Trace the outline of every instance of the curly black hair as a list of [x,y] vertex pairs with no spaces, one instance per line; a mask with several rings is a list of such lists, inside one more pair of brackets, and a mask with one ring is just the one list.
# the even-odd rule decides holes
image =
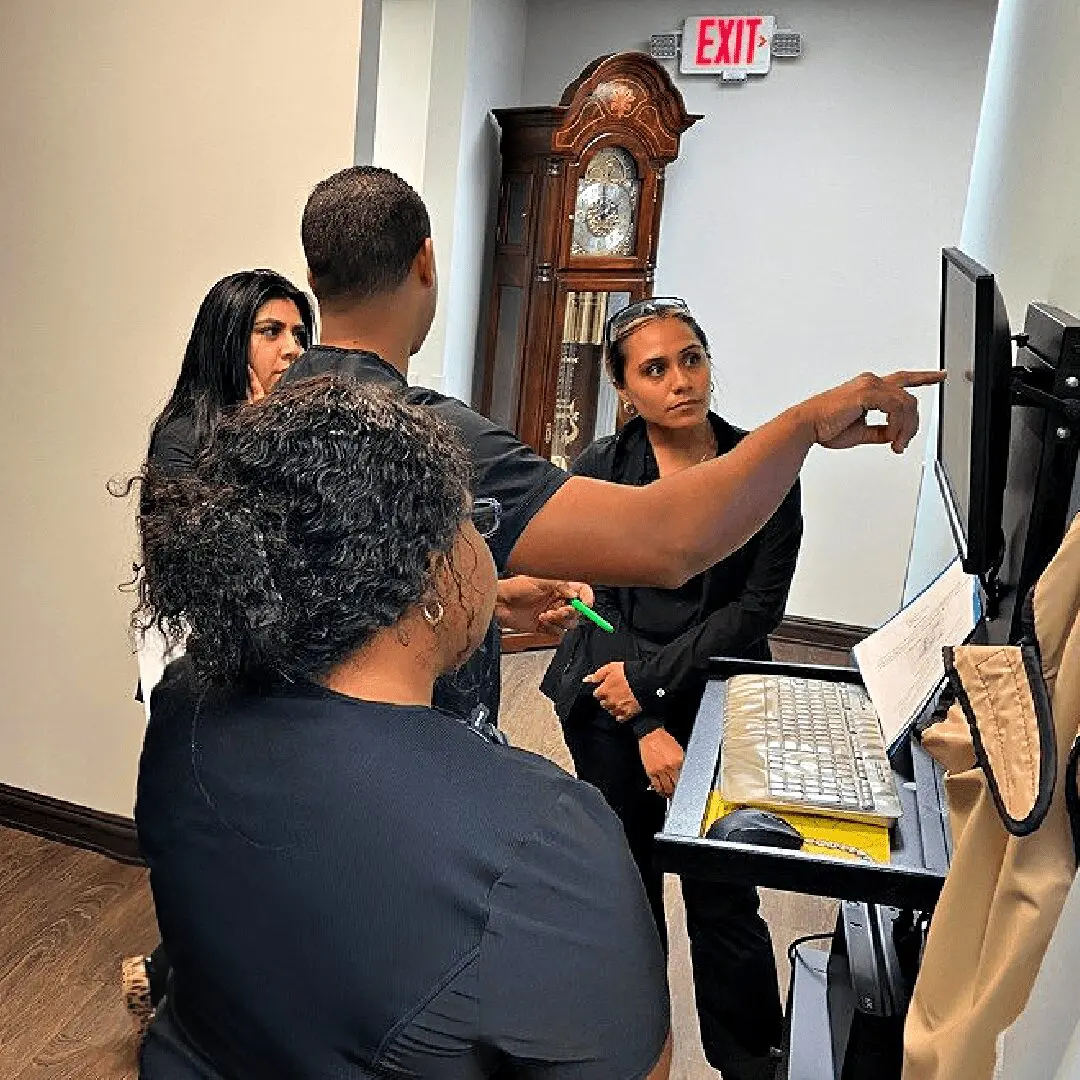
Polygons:
[[167,475],[149,465],[144,471],[140,521],[143,567],[133,621],[137,630],[156,624],[172,642],[188,633],[186,650],[200,681],[208,685],[253,687],[279,677],[312,679],[360,648],[377,630],[395,624],[429,589],[437,555],[449,556],[461,524],[468,513],[469,464],[455,433],[429,410],[407,404],[391,391],[331,375],[285,387],[223,419],[191,476]]

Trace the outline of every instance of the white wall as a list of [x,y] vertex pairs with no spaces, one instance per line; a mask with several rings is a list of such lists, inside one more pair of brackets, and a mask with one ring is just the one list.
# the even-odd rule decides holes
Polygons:
[[[740,86],[721,86],[709,76],[675,76],[690,111],[706,115],[683,139],[683,152],[668,173],[655,292],[685,296],[712,337],[722,411],[742,426],[757,424],[787,404],[863,370],[937,366],[939,248],[958,241],[993,22],[994,0],[864,0],[789,0],[775,14],[803,35],[804,57],[775,64],[771,73]],[[807,534],[790,604],[792,614],[873,626],[897,609],[911,537],[922,453],[921,442],[900,460],[875,447],[841,454],[814,450],[803,474]],[[605,52],[645,48],[650,34],[677,28],[701,7],[667,0],[529,0],[523,104],[553,103],[586,63]]]
[[439,389],[443,388],[447,322],[449,310],[448,295],[451,289],[450,269],[453,265],[463,103],[468,76],[468,46],[473,0],[434,0],[432,28],[433,46],[430,64],[430,84],[423,181],[419,189],[427,205],[430,216],[442,297],[426,342],[411,364],[410,378],[413,382]]
[[381,43],[381,28],[383,0],[361,0],[360,46],[358,58],[357,109],[354,136],[354,164],[371,164],[373,158],[376,122],[376,108],[378,96],[379,62]]
[[134,556],[133,503],[114,500],[104,490],[108,478],[133,472],[144,455],[149,424],[172,386],[196,307],[212,281],[239,268],[270,265],[303,282],[298,215],[314,182],[353,161],[360,0],[326,0],[301,11],[284,0],[186,0],[120,0],[93,5],[56,0],[7,0],[0,9],[0,252],[0,297],[7,316],[0,346],[0,458],[2,612],[0,616],[0,782],[120,814],[130,814],[143,721],[142,708],[132,700],[136,677],[126,629],[132,598],[118,591]]
[[482,292],[488,271],[495,225],[500,167],[499,130],[490,114],[491,109],[519,105],[521,98],[525,43],[526,0],[473,0],[468,43],[467,77],[462,108],[451,258],[444,291],[446,320],[443,353],[443,391],[469,402],[484,327],[480,325]]
[[498,135],[489,115],[490,109],[518,104],[521,92],[525,36],[525,0],[383,0],[374,163],[398,172],[421,193],[430,211],[440,286],[440,302],[430,335],[410,366],[410,380],[470,400],[483,283],[487,262],[487,239],[493,222],[499,172]]
[[[1005,298],[1013,333],[1022,329],[1028,302],[1051,302],[1075,314],[1080,313],[1080,203],[1076,179],[1080,166],[1080,69],[1074,61],[1080,42],[1080,7],[1072,0],[1002,0],[997,13],[959,247],[992,270]],[[906,594],[911,596],[930,581],[956,555],[955,543],[933,471],[933,445],[928,447]]]
[[962,235],[962,248],[993,271],[1004,295],[1014,331],[1021,329],[1028,302],[1045,300],[1080,315],[1080,67],[1075,60],[1080,43],[1080,5],[1073,0],[1002,0],[995,30]]
[[422,189],[427,139],[433,23],[435,0],[382,0],[374,139],[373,164],[393,170],[418,190]]

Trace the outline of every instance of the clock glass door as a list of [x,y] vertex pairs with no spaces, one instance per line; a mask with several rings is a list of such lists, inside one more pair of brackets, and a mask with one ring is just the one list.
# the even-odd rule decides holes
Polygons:
[[553,412],[545,428],[551,461],[568,470],[580,452],[596,438],[615,433],[618,399],[610,380],[603,370],[603,334],[607,318],[631,303],[631,291],[603,291],[569,290],[564,293],[561,347]]
[[579,179],[577,185],[571,246],[571,256],[635,256],[639,197],[641,185],[634,157],[623,147],[609,146],[598,150],[589,161]]

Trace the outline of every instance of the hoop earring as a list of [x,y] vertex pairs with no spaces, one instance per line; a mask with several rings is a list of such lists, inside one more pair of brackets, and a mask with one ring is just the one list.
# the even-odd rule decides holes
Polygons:
[[435,604],[437,610],[434,614],[430,610],[426,601],[422,608],[422,612],[425,619],[433,628],[437,627],[441,622],[444,616],[444,609],[441,601],[436,599]]

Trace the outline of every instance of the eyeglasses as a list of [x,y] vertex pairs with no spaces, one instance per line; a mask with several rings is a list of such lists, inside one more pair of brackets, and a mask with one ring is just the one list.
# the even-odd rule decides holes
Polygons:
[[501,519],[501,503],[495,498],[475,498],[471,510],[471,519],[480,536],[484,538],[489,538],[498,530]]
[[625,334],[631,325],[641,319],[653,316],[659,316],[669,312],[680,312],[689,315],[691,310],[683,299],[676,297],[652,297],[633,303],[617,312],[609,318],[605,330],[605,342],[609,346]]

